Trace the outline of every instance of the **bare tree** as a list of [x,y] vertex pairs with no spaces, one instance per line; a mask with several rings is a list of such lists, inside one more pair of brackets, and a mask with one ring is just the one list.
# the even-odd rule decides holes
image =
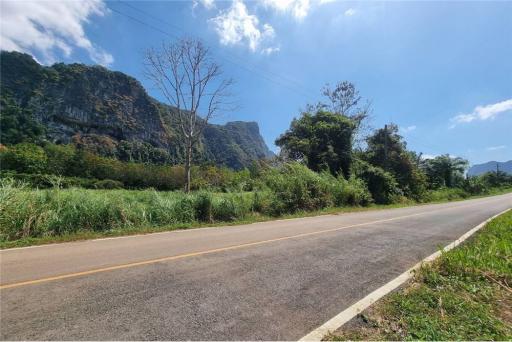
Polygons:
[[149,49],[146,54],[146,74],[160,91],[170,106],[175,108],[178,125],[183,138],[183,144],[185,148],[185,192],[190,192],[191,174],[194,147],[198,142],[205,127],[212,118],[230,107],[228,89],[233,83],[231,79],[221,79],[222,73],[220,66],[212,60],[210,50],[199,41],[191,39],[183,39],[170,44],[163,43],[161,49]]
[[329,108],[328,109],[332,112],[348,117],[354,121],[356,125],[356,134],[355,141],[358,146],[365,140],[365,137],[371,129],[368,121],[369,121],[371,113],[371,102],[367,101],[361,104],[362,98],[353,83],[347,81],[343,81],[337,83],[333,89],[328,83],[322,90],[322,94],[329,100],[330,104],[321,104],[320,106]]

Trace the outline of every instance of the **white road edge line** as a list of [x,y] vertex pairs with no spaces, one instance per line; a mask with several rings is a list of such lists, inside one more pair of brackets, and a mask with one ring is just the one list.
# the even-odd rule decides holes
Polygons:
[[457,246],[483,227],[493,219],[503,214],[512,209],[509,208],[491,217],[470,230],[454,241],[442,249],[425,258],[397,277],[360,300],[338,314],[323,324],[300,339],[299,341],[320,341],[328,334],[338,329],[353,318],[358,314],[389,293],[413,277],[415,271],[421,267],[425,263],[431,262],[440,256],[444,252],[451,250]]

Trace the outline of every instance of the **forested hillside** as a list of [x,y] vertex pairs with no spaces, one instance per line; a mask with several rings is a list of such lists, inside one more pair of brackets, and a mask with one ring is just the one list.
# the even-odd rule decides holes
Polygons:
[[[149,96],[137,80],[123,73],[111,71],[101,66],[88,66],[81,64],[55,64],[49,67],[42,66],[27,54],[2,51],[1,58],[2,145],[24,142],[36,142],[45,140],[60,144],[72,143],[94,153],[127,161],[180,164],[184,160],[179,131],[176,127],[173,109]],[[196,157],[198,162],[209,162],[238,169],[249,165],[252,161],[272,156],[272,152],[268,148],[261,137],[257,123],[237,121],[221,125],[209,125],[197,149]]]

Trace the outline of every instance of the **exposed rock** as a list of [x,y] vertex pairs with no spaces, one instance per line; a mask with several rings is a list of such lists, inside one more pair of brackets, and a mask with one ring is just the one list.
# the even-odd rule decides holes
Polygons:
[[[120,156],[116,149],[121,145],[129,149],[142,146],[148,149],[158,149],[158,154],[167,153],[166,162],[180,163],[183,159],[178,130],[173,120],[172,108],[150,97],[137,80],[123,73],[111,71],[101,66],[88,66],[81,64],[56,64],[50,67],[41,66],[29,55],[16,52],[1,52],[1,78],[2,96],[10,96],[18,106],[31,112],[35,120],[46,127],[45,134],[47,139],[56,143],[79,143],[103,154],[115,156]],[[201,143],[198,148],[197,159],[237,168],[247,166],[252,160],[273,156],[261,137],[257,123],[236,121],[221,125],[208,125]]]

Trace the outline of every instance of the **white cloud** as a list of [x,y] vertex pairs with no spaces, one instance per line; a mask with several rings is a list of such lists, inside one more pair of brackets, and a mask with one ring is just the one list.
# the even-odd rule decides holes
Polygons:
[[263,54],[268,55],[279,52],[280,51],[280,47],[267,47],[269,48],[265,48],[261,51],[262,53]]
[[216,8],[215,1],[213,0],[193,0],[192,4],[192,8],[194,9],[200,4],[203,6],[208,10],[215,8]]
[[258,17],[249,13],[244,3],[240,0],[234,0],[231,6],[226,10],[220,12],[218,16],[208,20],[213,24],[220,39],[220,44],[226,45],[247,44],[251,51],[255,52],[259,51],[265,54],[268,54],[279,51],[280,48],[268,46],[268,43],[272,41],[275,36],[275,32],[272,26],[268,24],[260,25]]
[[496,116],[504,112],[511,111],[512,109],[512,98],[504,101],[493,104],[482,106],[477,106],[471,113],[467,114],[460,114],[450,119],[453,124],[451,127],[453,127],[457,124],[464,123],[468,123],[476,120],[479,121],[483,121],[496,118]]
[[404,133],[408,133],[415,130],[417,127],[415,125],[411,125],[411,126],[400,128],[401,132]]
[[437,157],[437,155],[426,154],[422,154],[421,157],[422,160],[433,159]]
[[491,151],[493,151],[503,149],[507,148],[506,147],[506,145],[501,145],[497,146],[493,146],[486,148],[486,150]]
[[88,23],[91,16],[102,16],[109,12],[102,0],[85,0],[83,1],[2,1],[0,15],[1,26],[0,41],[0,48],[9,51],[13,50],[30,53],[38,53],[43,56],[42,61],[49,64],[56,60],[55,54],[58,50],[68,58],[76,48],[85,49],[93,61],[103,65],[110,65],[113,61],[113,57],[102,49],[94,45],[87,37],[84,30],[84,25]]
[[307,16],[311,6],[310,0],[263,0],[263,5],[267,8],[271,8],[277,11],[283,13],[291,13],[295,19],[300,20],[304,19]]
[[344,13],[345,15],[346,16],[353,16],[356,12],[356,10],[352,8],[347,9]]

